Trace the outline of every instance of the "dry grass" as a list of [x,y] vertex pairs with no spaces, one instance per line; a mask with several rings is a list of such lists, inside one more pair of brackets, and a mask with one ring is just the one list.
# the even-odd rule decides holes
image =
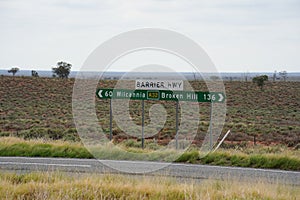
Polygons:
[[292,149],[282,145],[274,146],[257,145],[255,146],[251,146],[253,147],[248,146],[244,148],[237,148],[233,149],[231,148],[227,149],[223,149],[221,148],[216,151],[218,152],[227,152],[232,155],[247,155],[262,154],[266,156],[285,156],[287,157],[299,159],[300,157],[300,149]]
[[55,141],[39,139],[29,140],[25,140],[20,138],[10,137],[0,137],[0,156],[14,156],[37,157],[57,157],[80,158],[92,158],[92,155],[85,149],[83,145],[77,142]]
[[23,143],[38,144],[49,144],[59,146],[69,146],[67,145],[78,146],[78,147],[82,146],[82,144],[78,142],[73,142],[58,140],[43,139],[44,138],[34,139],[26,140],[22,138],[14,137],[1,137],[0,140],[1,144],[11,145],[19,143]]
[[262,181],[254,184],[250,182],[224,181],[207,180],[199,182],[188,180],[177,180],[172,178],[162,177],[133,176],[123,175],[112,175],[108,174],[104,175],[94,174],[74,174],[52,173],[48,172],[44,173],[35,173],[24,174],[6,173],[0,173],[0,199],[297,199],[300,195],[300,190],[299,186],[293,186],[274,184],[269,184]]

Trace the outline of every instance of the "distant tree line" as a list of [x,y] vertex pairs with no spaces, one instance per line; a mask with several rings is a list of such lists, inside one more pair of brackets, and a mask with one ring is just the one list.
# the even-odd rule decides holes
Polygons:
[[[71,71],[72,64],[62,61],[58,62],[57,61],[56,67],[52,67],[52,77],[57,77],[63,79],[68,79],[69,76]],[[265,83],[268,79],[268,75],[261,75],[263,76],[259,76],[252,78],[252,82],[257,84],[261,89],[262,90]],[[274,72],[272,79],[275,81],[279,79],[286,81],[287,79],[287,71],[283,70],[285,71],[282,71],[278,72],[279,77],[277,77],[277,71]],[[17,67],[12,67],[8,72],[8,73],[12,73],[13,77],[20,69]],[[251,77],[249,77],[249,72],[248,72],[244,74],[244,78],[246,82],[250,79],[251,81]],[[33,70],[31,72],[32,77],[39,77],[39,75],[37,71]],[[215,76],[211,76],[210,78],[215,81],[219,79],[219,77]],[[234,77],[225,77],[225,79],[230,79],[228,80],[233,81]],[[195,71],[193,74],[194,80],[197,80]]]
[[[57,63],[57,66],[52,68],[53,77],[58,77],[63,79],[67,79],[69,76],[71,70],[72,64],[65,62],[61,61]],[[8,73],[12,73],[14,77],[15,75],[20,69],[18,67],[14,67],[9,70],[8,69]],[[33,70],[31,72],[31,76],[34,77],[39,77],[39,75],[37,71]]]

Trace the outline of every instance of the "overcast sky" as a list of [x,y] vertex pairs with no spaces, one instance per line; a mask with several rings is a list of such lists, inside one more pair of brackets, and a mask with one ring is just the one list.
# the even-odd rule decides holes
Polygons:
[[283,70],[300,72],[300,0],[209,0],[205,1],[195,0],[184,1],[180,0],[101,0],[0,0],[0,69],[8,69],[15,65],[22,69],[49,70],[59,61],[66,61],[73,64],[73,70],[78,70],[88,56],[98,45],[112,37],[123,32],[139,28],[149,27],[170,29],[186,35],[198,43],[207,53],[220,71],[229,71],[246,72]]

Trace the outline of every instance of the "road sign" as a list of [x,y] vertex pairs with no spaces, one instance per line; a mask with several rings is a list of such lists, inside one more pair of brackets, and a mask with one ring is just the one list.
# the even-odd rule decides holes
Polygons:
[[159,90],[138,90],[118,89],[98,89],[96,93],[97,97],[101,99],[121,99],[144,100],[156,100],[177,101],[181,101],[202,102],[223,103],[225,99],[225,97],[224,93],[220,92],[212,92],[190,91],[181,91]]
[[181,80],[146,80],[142,79],[144,80],[136,80],[135,87],[136,90],[163,90],[182,91],[183,89],[183,81]]

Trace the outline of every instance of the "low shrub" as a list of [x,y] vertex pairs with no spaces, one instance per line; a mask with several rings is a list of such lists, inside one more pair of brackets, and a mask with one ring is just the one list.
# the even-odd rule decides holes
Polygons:
[[65,130],[63,129],[43,128],[38,128],[34,127],[27,130],[24,130],[16,132],[0,132],[0,137],[14,136],[22,138],[26,140],[35,139],[43,139],[48,140],[46,139],[56,140],[60,140],[78,142],[80,141],[80,138],[75,128],[70,128]]
[[244,154],[231,154],[227,152],[215,152],[207,155],[200,159],[198,163],[205,164],[215,165],[230,166],[242,167],[261,168],[275,169],[290,170],[294,170],[299,171],[300,169],[300,159],[295,158],[295,157],[280,155],[275,155],[269,154],[265,155],[257,154],[250,155]]
[[78,158],[93,158],[93,157],[84,147],[79,144],[62,143],[62,142],[56,144],[54,143],[47,143],[36,141],[19,141],[15,142],[15,141],[11,142],[7,141],[0,141],[0,156],[14,156],[37,157],[55,157]]
[[190,151],[185,152],[174,162],[183,162],[192,163],[196,163],[199,158],[199,152],[196,150],[192,150]]

